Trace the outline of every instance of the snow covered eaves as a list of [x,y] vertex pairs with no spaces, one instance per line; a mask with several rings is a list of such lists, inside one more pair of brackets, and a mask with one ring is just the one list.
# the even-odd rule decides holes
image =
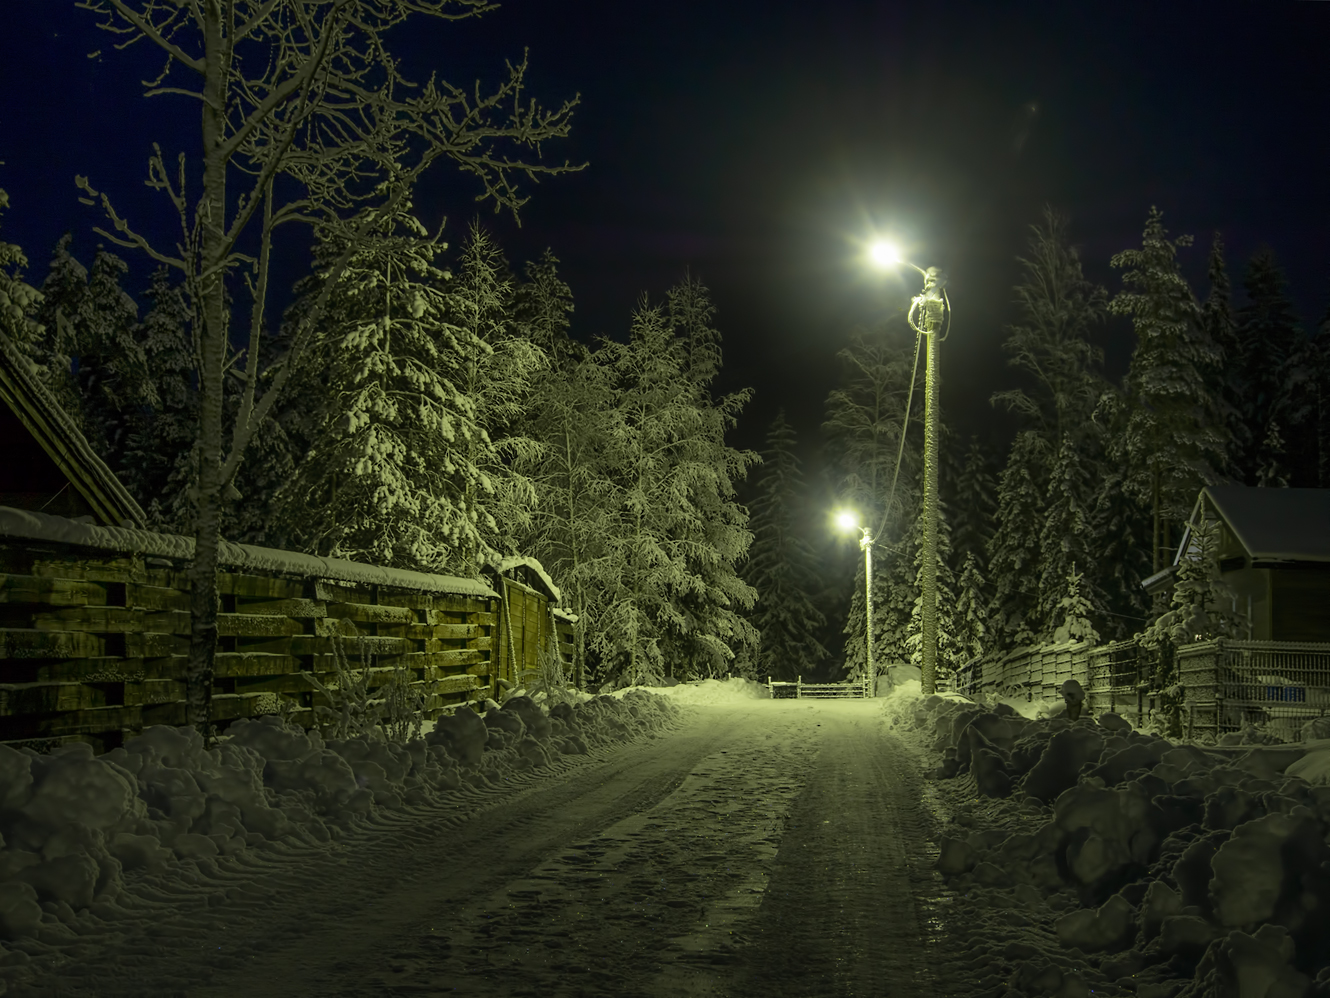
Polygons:
[[561,591],[537,559],[526,556],[509,556],[501,559],[493,564],[494,570],[501,575],[520,567],[525,567],[537,576],[549,591],[552,602],[557,603],[561,602]]
[[[219,548],[219,561],[230,568],[251,571],[365,584],[374,584],[412,590],[497,599],[497,593],[483,581],[369,565],[345,560],[222,541]],[[157,533],[140,529],[97,525],[46,514],[0,506],[0,537],[39,540],[119,553],[130,553],[188,562],[193,557],[193,538]]]

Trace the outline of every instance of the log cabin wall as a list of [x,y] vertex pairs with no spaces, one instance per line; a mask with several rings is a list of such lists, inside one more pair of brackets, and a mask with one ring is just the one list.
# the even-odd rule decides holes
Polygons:
[[[69,741],[88,741],[101,752],[151,724],[184,724],[189,591],[184,561],[19,538],[0,538],[0,742],[44,749]],[[447,709],[502,695],[498,681],[512,665],[500,663],[494,649],[503,646],[498,599],[280,573],[225,571],[218,578],[222,602],[211,717],[220,730],[236,718],[283,713],[307,728],[323,720],[314,708],[329,705],[310,677],[329,687],[335,678],[334,647],[337,643],[354,669],[368,668],[371,689],[390,681],[395,668],[406,668],[411,687],[424,697],[426,720]],[[517,583],[513,593],[518,661],[524,666],[541,641],[540,621],[549,621],[548,600]]]

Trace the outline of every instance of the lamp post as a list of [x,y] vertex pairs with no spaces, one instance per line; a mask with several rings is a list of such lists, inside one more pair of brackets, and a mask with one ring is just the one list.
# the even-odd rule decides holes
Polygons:
[[908,315],[909,326],[926,339],[926,353],[923,506],[923,546],[920,584],[921,594],[922,652],[921,693],[928,695],[936,692],[937,647],[938,481],[939,452],[937,391],[938,387],[939,335],[944,317],[949,311],[943,273],[936,267],[924,269],[903,259],[889,243],[876,243],[870,253],[879,266],[901,263],[911,267],[924,277],[924,290],[914,297]]
[[872,628],[872,547],[874,539],[868,526],[860,526],[857,514],[847,509],[838,514],[837,521],[842,530],[849,532],[857,528],[861,530],[860,546],[865,558],[865,604],[866,638],[865,695],[870,697],[875,696],[875,671],[873,659]]

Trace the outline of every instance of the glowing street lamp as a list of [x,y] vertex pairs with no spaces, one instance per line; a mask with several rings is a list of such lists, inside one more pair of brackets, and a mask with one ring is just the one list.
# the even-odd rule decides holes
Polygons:
[[945,277],[937,267],[924,269],[903,259],[892,244],[878,241],[870,249],[871,259],[881,268],[904,263],[924,277],[924,290],[913,298],[907,321],[911,327],[926,340],[924,483],[922,512],[924,531],[920,585],[921,591],[922,652],[921,691],[927,695],[936,691],[937,644],[938,490],[938,345],[945,335],[939,337],[944,317],[951,312],[945,290]]
[[837,526],[845,533],[851,533],[857,529],[861,530],[860,546],[865,555],[865,595],[866,641],[865,690],[867,696],[875,696],[875,670],[873,661],[871,593],[872,565],[871,551],[874,539],[868,526],[861,526],[858,514],[854,511],[846,509],[839,512],[836,517]]

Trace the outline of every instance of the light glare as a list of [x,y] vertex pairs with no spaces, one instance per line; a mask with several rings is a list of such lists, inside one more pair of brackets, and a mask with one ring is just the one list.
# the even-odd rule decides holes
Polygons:
[[895,245],[886,241],[878,241],[873,244],[870,251],[871,258],[879,267],[887,267],[899,263],[901,259],[899,251]]
[[844,531],[852,531],[858,528],[859,524],[859,517],[853,510],[843,510],[837,514],[836,521],[839,528]]

